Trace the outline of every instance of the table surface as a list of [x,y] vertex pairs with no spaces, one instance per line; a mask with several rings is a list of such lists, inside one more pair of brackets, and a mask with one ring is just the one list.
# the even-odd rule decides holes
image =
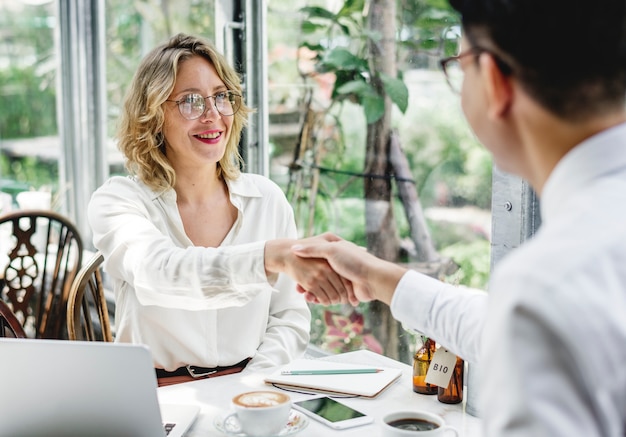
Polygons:
[[[451,405],[438,402],[436,395],[422,395],[412,391],[412,367],[370,351],[355,351],[322,358],[321,359],[353,364],[376,365],[386,367],[394,367],[402,369],[402,377],[374,399],[360,398],[343,398],[341,401],[375,418],[375,423],[345,430],[334,430],[322,424],[310,419],[307,427],[297,434],[298,437],[342,436],[346,437],[367,436],[375,437],[382,435],[380,427],[382,417],[387,413],[399,411],[425,410],[442,416],[447,423],[457,428],[460,437],[482,437],[481,420],[465,412],[465,403]],[[202,407],[199,416],[185,437],[216,437],[225,435],[216,429],[213,423],[216,417],[222,417],[230,411],[230,399],[235,395],[245,391],[272,388],[264,383],[264,377],[276,369],[268,369],[262,372],[245,371],[241,373],[180,384],[162,387],[157,390],[160,403],[194,404]],[[309,398],[311,395],[289,392],[293,401]]]

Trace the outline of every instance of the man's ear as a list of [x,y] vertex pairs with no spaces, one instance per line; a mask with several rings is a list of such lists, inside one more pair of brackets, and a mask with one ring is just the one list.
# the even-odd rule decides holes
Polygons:
[[479,58],[481,77],[486,91],[488,107],[487,114],[490,118],[497,118],[502,116],[509,110],[513,97],[513,88],[511,83],[510,76],[503,74],[492,55],[488,53],[482,53]]

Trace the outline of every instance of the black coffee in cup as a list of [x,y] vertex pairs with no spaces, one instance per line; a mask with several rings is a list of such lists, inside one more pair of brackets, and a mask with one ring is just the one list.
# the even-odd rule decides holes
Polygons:
[[435,429],[439,427],[439,425],[433,422],[424,419],[414,418],[406,418],[402,419],[398,419],[388,422],[389,425],[396,428],[404,430],[413,431],[426,431]]

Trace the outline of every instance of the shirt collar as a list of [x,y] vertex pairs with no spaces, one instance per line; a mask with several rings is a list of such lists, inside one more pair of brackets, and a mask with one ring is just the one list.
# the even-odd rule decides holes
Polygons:
[[[230,195],[231,200],[244,198],[247,197],[262,197],[262,194],[254,182],[254,178],[248,177],[245,173],[241,173],[237,179],[231,180],[226,180]],[[176,202],[176,193],[173,187],[160,192],[154,192],[148,189],[149,195],[154,199],[161,197],[169,201]],[[236,202],[236,206],[238,206],[240,202]]]
[[567,202],[586,186],[598,178],[626,167],[626,122],[603,131],[587,139],[575,147],[559,161],[546,182],[541,198],[541,209],[542,221],[546,221],[559,213]]
[[261,193],[256,185],[253,181],[253,178],[249,177],[242,173],[237,179],[231,180],[226,180],[227,185],[231,196],[248,197],[262,197]]

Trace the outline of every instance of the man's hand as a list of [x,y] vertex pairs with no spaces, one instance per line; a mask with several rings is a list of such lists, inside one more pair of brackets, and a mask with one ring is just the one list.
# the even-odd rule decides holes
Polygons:
[[325,259],[333,270],[339,275],[351,283],[352,292],[343,296],[341,300],[335,299],[331,295],[319,296],[316,289],[309,290],[301,286],[298,291],[304,292],[307,300],[325,304],[329,298],[332,303],[345,302],[345,298],[353,305],[357,305],[361,301],[369,301],[377,299],[389,304],[396,286],[398,282],[406,270],[392,263],[380,259],[370,254],[363,248],[340,238],[332,234],[324,234],[313,239],[300,240],[292,248],[293,253],[300,257],[311,259]]
[[350,281],[345,279],[332,269],[326,259],[315,257],[299,257],[290,249],[295,243],[316,244],[339,240],[340,238],[328,233],[322,235],[299,240],[275,240],[266,242],[265,255],[266,272],[271,273],[282,272],[293,278],[298,283],[298,291],[305,294],[307,300],[326,305],[337,303],[348,303],[356,300]]

